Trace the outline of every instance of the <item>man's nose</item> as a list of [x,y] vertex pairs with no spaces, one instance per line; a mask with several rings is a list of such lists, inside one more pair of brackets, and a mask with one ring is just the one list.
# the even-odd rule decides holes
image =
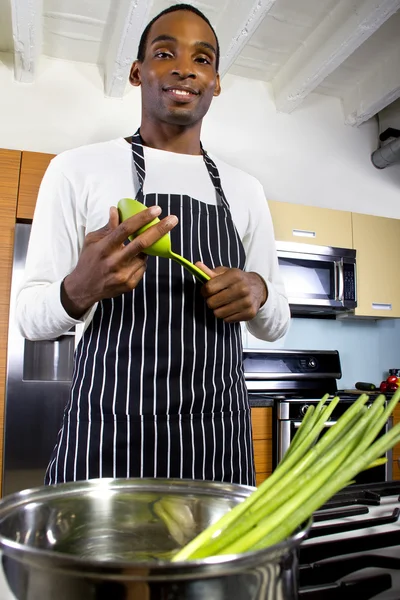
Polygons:
[[196,76],[195,71],[194,73],[192,58],[185,56],[178,57],[174,62],[173,68],[172,70],[172,74],[177,75],[182,79],[189,78],[195,78]]

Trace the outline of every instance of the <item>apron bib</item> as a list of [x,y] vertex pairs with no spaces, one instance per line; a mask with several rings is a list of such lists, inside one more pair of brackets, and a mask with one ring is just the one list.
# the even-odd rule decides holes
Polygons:
[[[171,260],[149,256],[145,276],[133,292],[99,302],[96,311],[77,348],[70,398],[65,410],[62,426],[46,473],[46,484],[104,477],[171,477],[222,481],[255,485],[250,412],[242,367],[242,349],[240,323],[228,324],[216,318],[201,295],[201,284],[188,272]],[[244,269],[245,252],[231,216],[216,166],[202,148],[204,162],[216,190],[217,206],[204,203],[185,195],[171,194],[142,194],[146,171],[141,137],[138,131],[132,139],[134,172],[139,187],[136,198],[148,206],[160,204],[163,214],[177,214],[180,223],[170,232],[172,249],[193,262],[200,260],[212,268],[222,265]]]

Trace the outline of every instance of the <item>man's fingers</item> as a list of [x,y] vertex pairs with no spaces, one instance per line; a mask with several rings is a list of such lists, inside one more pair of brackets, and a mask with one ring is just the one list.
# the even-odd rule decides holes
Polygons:
[[109,220],[106,226],[110,232],[116,230],[119,225],[119,215],[118,210],[115,206],[111,206],[110,209],[109,216]]
[[113,230],[109,236],[108,243],[109,247],[113,247],[116,248],[121,246],[131,235],[135,234],[138,230],[152,222],[161,212],[161,208],[158,206],[152,206],[129,218],[119,224],[117,228]]
[[[212,278],[206,283],[202,287],[201,292],[204,298],[209,298],[231,287],[235,282],[232,278],[232,274],[233,270],[223,266],[219,266],[211,271],[208,269],[208,274],[212,273]],[[202,263],[199,262],[195,264],[201,268]]]
[[213,270],[200,261],[199,261],[195,263],[195,267],[196,266],[209,276],[211,278],[213,278],[217,276],[217,273]]
[[232,315],[223,319],[225,323],[231,323],[240,322],[244,320],[245,320],[242,314],[240,313],[236,313]]
[[150,246],[172,230],[178,224],[178,218],[174,215],[169,215],[154,225],[150,227],[136,237],[135,237],[133,241],[125,247],[123,251],[126,256],[135,256],[145,251]]
[[211,269],[206,265],[200,261],[196,261],[195,265],[202,270],[212,278],[214,278],[225,273],[226,272],[230,270],[228,267],[223,266],[219,266],[213,269]]
[[119,225],[119,216],[117,208],[115,206],[111,206],[109,212],[109,219],[107,223],[102,227],[94,231],[87,234],[87,239],[91,242],[95,242],[100,240],[110,235],[113,231],[117,229]]
[[140,261],[133,270],[129,279],[126,284],[129,289],[134,289],[139,281],[141,280],[146,270],[147,264],[147,257],[144,258],[146,259]]
[[239,313],[243,314],[244,313],[248,313],[251,309],[251,304],[247,302],[236,301],[225,304],[221,304],[217,306],[210,306],[210,302],[208,302],[208,306],[212,309],[216,317],[224,319],[232,315]]

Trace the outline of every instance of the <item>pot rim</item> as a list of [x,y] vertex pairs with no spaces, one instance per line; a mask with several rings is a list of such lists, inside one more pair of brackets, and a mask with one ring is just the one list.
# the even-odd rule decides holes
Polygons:
[[[45,568],[51,565],[51,569],[65,572],[78,571],[86,576],[105,576],[115,579],[162,579],[176,575],[182,578],[185,574],[189,577],[195,569],[198,575],[211,576],[239,569],[244,569],[265,564],[269,557],[273,557],[277,560],[298,547],[307,536],[312,524],[312,517],[296,533],[278,544],[259,550],[236,554],[214,556],[202,559],[173,562],[167,560],[143,561],[114,560],[80,556],[68,553],[34,547],[10,539],[0,534],[0,550],[6,555],[20,562],[33,564],[37,567]],[[133,478],[127,479],[103,478],[84,481],[63,483],[29,489],[7,496],[0,500],[0,522],[14,510],[28,503],[41,501],[47,498],[61,496],[66,497],[76,495],[78,490],[93,491],[98,488],[113,490],[123,487],[136,488],[144,492],[161,491],[172,495],[179,488],[190,487],[189,493],[208,495],[212,492],[217,497],[226,497],[227,493],[245,499],[255,488],[243,485],[206,481],[183,479]]]

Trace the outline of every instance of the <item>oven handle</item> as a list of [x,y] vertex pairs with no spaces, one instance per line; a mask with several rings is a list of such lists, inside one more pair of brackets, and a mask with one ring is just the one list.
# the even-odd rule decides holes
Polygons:
[[[336,424],[336,421],[328,421],[326,422],[325,422],[324,426],[328,428],[331,427]],[[302,421],[294,421],[293,424],[296,430],[297,429],[301,426]]]

